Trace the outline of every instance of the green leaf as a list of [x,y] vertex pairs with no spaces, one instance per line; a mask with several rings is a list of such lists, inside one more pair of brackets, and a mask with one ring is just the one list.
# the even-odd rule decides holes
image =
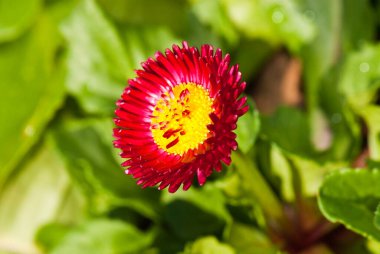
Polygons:
[[0,0],[0,43],[5,41],[9,41],[15,39],[21,35],[29,28],[33,25],[36,20],[42,6],[43,0],[17,0],[13,1],[5,0]]
[[260,141],[256,147],[258,162],[259,163],[258,167],[265,173],[275,190],[281,194],[282,199],[290,202],[294,201],[297,195],[305,197],[315,197],[327,172],[343,167],[348,166],[348,162],[323,161],[322,163],[318,158],[305,157],[294,153],[289,152],[283,149],[276,144],[269,141]]
[[248,199],[250,203],[256,205],[257,203],[266,215],[276,219],[282,219],[283,214],[282,210],[282,206],[278,198],[267,181],[259,170],[257,166],[254,162],[249,155],[245,155],[238,152],[232,152],[232,159],[233,165],[236,169],[240,177],[240,181],[242,188],[244,191],[244,196]]
[[349,103],[355,110],[360,111],[361,108],[372,102],[375,98],[377,90],[380,88],[380,63],[378,60],[380,57],[380,45],[367,45],[360,50],[349,55],[343,67],[341,78],[338,83],[339,91],[347,98]]
[[237,136],[236,140],[237,140],[239,147],[239,148],[243,153],[247,153],[252,147],[253,146],[260,129],[260,120],[258,111],[255,108],[255,106],[251,98],[249,96],[248,103],[250,107],[248,112],[244,115],[238,119],[237,128],[235,132],[236,132]]
[[375,214],[375,226],[378,227],[376,228],[380,230],[380,202],[379,205],[377,207]]
[[[299,193],[295,193],[296,190],[294,189],[295,183],[298,179],[295,175],[299,172],[294,171],[292,167],[290,166],[288,161],[287,156],[276,144],[271,144],[268,152],[269,158],[269,171],[273,175],[277,177],[280,181],[279,183],[274,182],[273,185],[278,188],[281,195],[284,200],[290,201],[294,201],[295,195]],[[264,157],[266,155],[260,150],[260,155]]]
[[223,36],[228,40],[230,44],[236,44],[238,39],[239,39],[239,35],[230,20],[227,14],[227,12],[220,0],[191,0],[192,9],[194,13],[199,19],[203,23],[210,25],[213,30],[218,34]]
[[35,240],[38,245],[43,247],[44,251],[48,253],[48,251],[50,251],[61,243],[64,238],[70,231],[70,226],[62,224],[56,223],[50,223],[52,224],[47,224],[40,228],[35,237]]
[[187,191],[178,191],[174,194],[169,194],[165,195],[163,200],[166,205],[164,217],[175,234],[183,239],[193,239],[200,235],[215,234],[221,234],[226,226],[228,226],[231,221],[230,216],[225,207],[225,199],[221,191],[210,184],[198,190],[194,188],[190,189]]
[[302,9],[309,18],[312,19],[317,28],[316,31],[316,36],[313,41],[304,47],[301,52],[301,56],[304,64],[304,72],[306,87],[306,101],[309,110],[314,110],[317,105],[317,93],[320,80],[322,77],[337,60],[339,54],[337,45],[340,41],[341,35],[341,26],[342,0],[333,1],[327,0],[320,0],[316,1],[312,0],[307,0],[305,1],[298,1],[301,3]]
[[321,149],[325,148],[323,145],[319,146],[317,142],[321,139],[321,135],[326,135],[326,124],[324,124],[323,114],[320,114],[318,93],[321,83],[323,77],[338,60],[340,55],[340,47],[342,32],[342,12],[343,0],[334,1],[326,0],[306,0],[304,1],[299,1],[305,14],[312,20],[316,26],[316,36],[313,41],[304,47],[301,51],[301,55],[304,65],[304,73],[303,73],[305,84],[305,99],[307,110],[311,113],[309,114],[310,130],[312,139]]
[[67,64],[68,72],[66,83],[70,93],[75,96],[84,110],[89,113],[104,114],[113,114],[115,100],[120,96],[125,85],[127,75],[133,74],[133,67],[129,58],[113,25],[109,22],[96,4],[94,0],[82,0],[63,24],[61,29],[65,38],[68,43]]
[[135,210],[150,218],[155,218],[157,215],[159,192],[154,189],[141,189],[133,178],[124,174],[123,169],[115,159],[113,153],[114,149],[111,143],[104,143],[105,139],[101,135],[111,135],[112,128],[106,133],[99,131],[99,125],[105,124],[110,125],[100,120],[84,120],[80,121],[70,120],[66,120],[54,129],[54,137],[61,152],[66,162],[68,169],[76,184],[81,187],[86,194],[91,209],[96,213],[100,213],[108,211],[115,206],[124,206]]
[[[21,253],[33,253],[37,250],[34,241],[34,236],[39,227],[53,220],[69,223],[74,222],[83,216],[83,198],[72,185],[62,160],[51,139],[50,138],[42,144],[36,152],[25,164],[20,170],[18,174],[13,176],[0,196],[0,252],[15,247],[14,252]],[[74,198],[73,193],[74,191],[78,196]]]
[[288,154],[289,157],[293,162],[298,175],[299,179],[294,179],[295,181],[299,180],[302,188],[297,192],[302,191],[302,194],[308,197],[314,197],[317,195],[318,191],[322,184],[324,177],[327,173],[340,168],[349,166],[349,162],[339,161],[336,162],[334,161],[319,162],[315,160],[292,154]]
[[339,93],[337,84],[340,77],[339,75],[342,68],[339,66],[328,73],[324,78],[319,88],[319,103],[329,123],[329,132],[332,136],[330,141],[331,143],[328,148],[324,152],[324,158],[328,160],[342,160],[347,161],[349,160],[358,154],[361,147],[362,136],[360,123],[354,113],[347,105],[346,99]]
[[265,234],[252,226],[250,226],[238,223],[234,223],[232,226],[229,238],[227,241],[231,246],[235,248],[236,252],[240,254],[249,254],[253,253],[268,254],[278,254],[279,252],[277,248],[273,245]]
[[346,170],[335,171],[326,177],[320,190],[318,201],[320,209],[326,218],[333,222],[338,222],[343,223],[346,227],[371,239],[380,240],[380,229],[375,226],[375,211],[380,201],[380,170],[350,170]]
[[[131,68],[135,69],[140,68],[140,64],[148,58],[153,56],[156,51],[163,51],[174,43],[179,44],[180,40],[176,38],[172,31],[166,27],[162,26],[157,26],[153,25],[149,26],[134,26],[126,25],[118,28],[118,30],[121,35],[122,40],[126,50],[127,55],[131,58]],[[131,78],[135,76],[135,72],[128,73],[128,78]],[[158,37],[161,40],[157,40]]]
[[83,223],[66,234],[59,245],[57,246],[49,253],[54,254],[81,254],[85,253],[98,254],[110,253],[117,254],[142,253],[140,251],[149,246],[152,240],[153,233],[143,233],[130,224],[123,223],[122,221],[103,219],[98,219],[96,220],[91,220]]
[[28,150],[38,139],[42,130],[61,104],[64,98],[63,70],[56,58],[56,53],[58,45],[58,34],[56,29],[47,15],[40,17],[38,24],[29,33],[12,43],[0,45],[0,74],[1,78],[0,87],[0,92],[2,96],[0,103],[0,159],[1,163],[0,168],[0,190],[7,176],[10,172],[19,162],[22,157]]
[[186,21],[188,4],[186,0],[146,0],[142,1],[134,0],[99,0],[100,5],[107,11],[107,13],[119,22],[123,23],[123,25],[129,24],[138,25],[146,25],[150,26],[163,25],[177,31],[181,32]]
[[375,38],[376,30],[376,10],[371,5],[370,1],[345,0],[343,6],[343,15],[342,20],[345,22],[342,22],[343,31],[343,43],[344,51],[348,52],[354,49],[358,48],[365,43],[370,41]]
[[242,38],[238,46],[237,45],[238,50],[231,55],[233,62],[239,63],[239,70],[241,71],[243,80],[252,80],[258,76],[260,71],[265,64],[265,63],[273,54],[273,49],[270,44],[262,40],[257,39],[251,40],[253,39]]
[[221,254],[219,253],[228,254],[234,254],[236,253],[232,247],[227,244],[219,242],[214,236],[208,236],[201,238],[190,244],[186,245],[185,251],[181,253],[184,254]]
[[380,254],[380,242],[378,241],[372,240],[368,240],[367,245],[367,247],[371,254]]
[[291,0],[287,1],[271,0],[223,0],[224,7],[227,11],[230,19],[239,30],[247,36],[251,38],[258,38],[263,39],[274,45],[284,44],[292,51],[299,51],[301,46],[305,43],[309,42],[314,36],[314,26],[307,17],[300,13],[295,1]]
[[361,114],[365,121],[369,130],[368,139],[369,153],[371,159],[373,160],[380,161],[380,106],[377,106],[371,105],[362,109],[360,114]]
[[274,115],[270,116],[262,116],[261,119],[262,128],[261,126],[262,133],[267,139],[275,143],[280,147],[285,150],[293,153],[305,156],[311,156],[314,154],[314,150],[312,144],[311,145],[310,128],[307,119],[306,114],[299,110],[294,108],[288,108],[282,107],[277,110]]

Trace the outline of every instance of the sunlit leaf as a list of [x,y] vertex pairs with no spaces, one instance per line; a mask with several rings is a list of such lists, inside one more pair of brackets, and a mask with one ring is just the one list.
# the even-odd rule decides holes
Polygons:
[[50,251],[61,243],[65,236],[70,230],[71,229],[70,225],[65,224],[61,224],[56,222],[44,225],[39,229],[35,236],[35,241],[38,245],[40,247],[46,252]]
[[367,247],[371,254],[380,254],[380,241],[370,240],[368,240]]
[[340,93],[344,95],[348,100],[349,103],[354,109],[359,110],[374,100],[378,89],[380,88],[380,63],[378,60],[380,57],[380,45],[372,46],[368,45],[360,50],[349,55],[346,62],[344,64],[340,80],[338,84]]
[[58,33],[48,16],[41,16],[37,25],[29,33],[12,43],[0,45],[0,74],[1,78],[0,87],[0,91],[2,98],[0,101],[0,178],[0,189],[3,182],[11,170],[18,164],[20,159],[38,139],[42,130],[53,115],[62,102],[64,97],[63,70],[55,58],[58,44]]
[[42,6],[43,0],[17,0],[13,1],[5,0],[0,0],[0,43],[6,41],[12,40],[18,37],[34,24],[36,20],[40,10]]
[[129,58],[113,25],[104,15],[96,4],[94,0],[82,0],[63,24],[62,29],[64,36],[68,43],[67,66],[68,72],[66,82],[67,87],[70,93],[75,96],[85,111],[90,113],[105,114],[113,114],[115,98],[119,97],[126,82],[127,75],[133,73],[133,67]]
[[121,221],[105,219],[98,219],[96,220],[91,220],[83,223],[72,230],[66,233],[61,242],[49,253],[56,254],[65,254],[69,253],[74,254],[81,254],[85,253],[98,254],[110,253],[115,254],[123,254],[142,253],[140,251],[148,246],[151,242],[153,234],[149,233],[143,233],[131,225]]
[[252,226],[244,225],[245,224],[234,223],[232,226],[229,238],[227,241],[231,246],[235,248],[237,253],[242,254],[260,253],[263,254],[278,254],[279,252],[277,248],[273,245],[265,234]]
[[314,27],[310,20],[304,15],[300,11],[295,1],[265,0],[222,0],[223,3],[231,20],[238,29],[247,36],[253,38],[258,38],[263,39],[274,45],[284,44],[292,51],[298,51],[303,44],[310,41],[314,35]]
[[79,218],[83,216],[83,200],[81,196],[77,199],[72,196],[73,192],[77,192],[72,185],[62,160],[52,141],[49,139],[36,152],[20,170],[21,170],[12,180],[7,186],[0,196],[0,251],[15,248],[17,248],[17,253],[33,253],[37,250],[34,244],[34,236],[40,226],[54,220],[69,223],[74,222]]
[[[85,192],[92,209],[96,213],[100,213],[108,211],[115,206],[125,206],[134,209],[150,218],[154,218],[157,213],[159,192],[154,189],[141,189],[132,177],[125,175],[123,169],[115,159],[112,152],[112,143],[105,143],[100,136],[107,134],[99,131],[99,127],[95,127],[102,124],[100,120],[76,121],[72,120],[61,124],[54,130],[54,137],[70,172],[74,180]],[[108,133],[111,137],[111,128]]]
[[380,231],[380,202],[376,210],[375,215],[375,225]]
[[373,239],[380,240],[380,230],[375,223],[375,212],[380,200],[380,172],[379,170],[365,170],[367,169],[358,170],[350,169],[346,170],[336,171],[327,176],[320,190],[318,202],[321,210],[326,218],[333,222],[338,222],[342,223],[348,228],[365,236]]
[[219,242],[214,236],[207,236],[202,238],[201,238],[192,243],[187,245],[183,253],[181,254],[221,254],[219,253],[228,254],[234,254],[236,253],[232,247],[227,244]]
[[195,14],[200,20],[202,22],[211,26],[216,33],[221,35],[225,37],[231,44],[236,44],[239,37],[238,33],[231,22],[227,14],[226,10],[219,0],[192,0],[190,1],[193,10]]
[[301,52],[301,56],[303,60],[305,81],[307,85],[306,91],[306,102],[309,110],[314,110],[317,105],[317,92],[320,80],[329,68],[336,62],[339,55],[339,51],[338,44],[341,37],[341,23],[342,1],[318,0],[319,1],[309,0],[299,1],[303,12],[317,25],[316,32],[316,36],[313,41],[304,47]]
[[235,132],[236,132],[237,136],[236,140],[237,140],[239,148],[242,152],[247,153],[252,147],[259,132],[260,126],[260,120],[258,111],[255,108],[253,101],[250,99],[248,99],[248,103],[250,107],[249,111],[244,115],[238,119],[238,126]]
[[[170,48],[174,43],[180,44],[181,42],[173,33],[173,32],[166,27],[162,26],[131,26],[126,25],[117,28],[121,36],[126,52],[128,56],[131,60],[131,64],[130,68],[135,69],[141,68],[141,63],[145,61],[148,57],[153,57],[156,52],[159,51],[163,52],[166,48]],[[133,78],[136,74],[128,71],[128,78]],[[157,38],[161,38],[158,41]]]
[[361,114],[363,117],[368,127],[369,131],[368,137],[369,153],[371,159],[373,160],[380,161],[380,106],[376,106],[372,105],[368,106],[361,110]]

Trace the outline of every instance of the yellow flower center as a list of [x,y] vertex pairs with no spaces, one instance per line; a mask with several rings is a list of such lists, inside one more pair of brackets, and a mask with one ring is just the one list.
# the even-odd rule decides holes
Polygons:
[[211,122],[209,115],[213,110],[212,106],[213,102],[209,95],[208,91],[201,86],[194,83],[188,83],[184,84],[180,84],[172,88],[172,92],[163,94],[158,101],[152,114],[151,125],[151,130],[155,143],[162,149],[169,153],[174,154],[182,155],[190,149],[195,149],[208,138],[209,131],[207,127]]

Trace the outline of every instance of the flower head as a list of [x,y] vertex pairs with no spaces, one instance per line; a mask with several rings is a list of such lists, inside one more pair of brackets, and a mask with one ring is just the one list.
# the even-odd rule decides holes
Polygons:
[[142,64],[142,70],[136,70],[137,77],[128,81],[129,85],[124,91],[121,98],[117,103],[115,123],[119,127],[114,129],[115,140],[114,145],[122,151],[121,156],[127,160],[121,165],[126,167],[126,173],[138,179],[137,183],[145,187],[158,185],[159,190],[169,186],[169,192],[175,192],[183,183],[183,189],[187,190],[192,184],[195,175],[197,176],[199,184],[203,185],[214,169],[219,172],[222,168],[221,161],[228,165],[231,161],[231,151],[237,149],[236,135],[232,132],[236,128],[237,118],[247,112],[246,97],[239,98],[245,87],[245,82],[241,82],[241,75],[237,65],[230,67],[230,59],[229,54],[223,57],[220,49],[214,51],[211,45],[202,45],[200,52],[194,47],[190,47],[184,41],[182,48],[174,44],[172,50],[166,49],[165,54],[157,52],[154,59],[150,58]]

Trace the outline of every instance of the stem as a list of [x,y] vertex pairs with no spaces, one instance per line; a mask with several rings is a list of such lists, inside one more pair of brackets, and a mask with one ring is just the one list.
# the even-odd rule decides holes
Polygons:
[[283,211],[282,206],[279,200],[273,191],[259,171],[257,167],[253,164],[252,160],[243,154],[235,151],[232,155],[232,160],[243,180],[243,184],[251,198],[258,202],[266,214],[272,218],[278,221],[282,219],[283,215]]
[[306,237],[307,238],[303,240],[306,245],[310,245],[314,243],[319,241],[322,238],[335,229],[340,225],[331,223],[324,219],[311,231],[311,234]]

